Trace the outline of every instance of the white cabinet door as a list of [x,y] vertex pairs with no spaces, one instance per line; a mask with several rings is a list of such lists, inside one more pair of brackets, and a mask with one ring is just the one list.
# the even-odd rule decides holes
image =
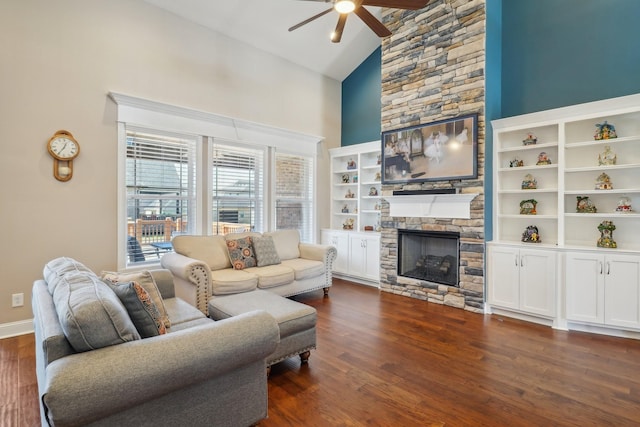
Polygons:
[[569,320],[589,322],[594,323],[604,323],[604,286],[602,273],[604,268],[602,256],[598,254],[588,253],[567,253],[566,258],[565,278],[566,288],[566,297],[567,319]]
[[540,250],[532,250],[522,249],[519,256],[520,262],[519,280],[520,284],[519,297],[520,309],[529,313],[547,316],[555,316],[555,308],[556,256],[555,252]]
[[489,269],[488,276],[488,289],[489,293],[488,298],[489,304],[505,308],[519,309],[519,251],[517,248],[496,246],[490,246],[488,250]]
[[379,253],[380,251],[379,236],[360,234],[355,233],[350,235],[349,243],[350,247],[349,274],[366,279],[379,281]]
[[333,231],[327,230],[322,230],[322,244],[335,246],[337,250],[337,257],[333,264],[333,271],[340,273],[348,273],[349,253],[349,245],[348,232]]
[[636,256],[616,255],[604,257],[603,273],[604,279],[604,321],[606,325],[619,326],[629,328],[640,328],[640,257]]

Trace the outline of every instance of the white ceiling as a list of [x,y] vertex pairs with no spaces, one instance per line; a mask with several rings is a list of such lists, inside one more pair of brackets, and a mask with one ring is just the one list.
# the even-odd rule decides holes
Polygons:
[[[355,14],[348,17],[341,43],[332,43],[328,37],[337,24],[338,13],[333,11],[289,33],[288,28],[306,19],[331,7],[331,5],[320,1],[274,0],[143,0],[148,3],[164,9],[184,18],[243,42],[340,81],[346,77],[380,45],[380,40]],[[380,8],[368,7],[369,11],[380,19]]]

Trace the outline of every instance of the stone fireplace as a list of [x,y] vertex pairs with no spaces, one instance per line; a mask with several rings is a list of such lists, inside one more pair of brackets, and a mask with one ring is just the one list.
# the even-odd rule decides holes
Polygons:
[[[381,117],[382,131],[388,131],[474,113],[478,114],[478,178],[382,185],[381,234],[381,290],[435,303],[449,305],[476,312],[483,313],[484,293],[484,255],[485,91],[485,0],[444,0],[430,3],[423,9],[415,12],[383,8],[383,21],[395,35],[382,40],[382,106]],[[458,248],[457,279],[449,283],[442,283],[434,276],[414,277],[398,274],[400,252],[406,253],[408,249],[402,249],[398,240],[398,230],[453,233],[459,235]],[[422,193],[426,191],[439,192],[451,190],[453,194],[433,196],[428,202],[420,201],[429,195],[395,196],[393,192]],[[449,268],[443,260],[426,256],[425,261],[415,260],[410,263],[435,263],[438,268]],[[399,203],[411,207],[407,211],[397,210],[395,198],[408,197]],[[419,204],[411,209],[412,198]],[[444,259],[448,255],[435,254]]]

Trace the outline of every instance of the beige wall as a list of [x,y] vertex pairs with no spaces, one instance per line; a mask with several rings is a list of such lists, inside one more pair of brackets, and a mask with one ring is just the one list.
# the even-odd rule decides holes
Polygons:
[[[340,145],[340,83],[185,21],[140,1],[124,0],[5,0],[0,3],[0,123],[2,156],[0,174],[2,181],[0,219],[2,238],[0,246],[0,326],[32,318],[30,299],[32,281],[41,277],[43,265],[50,259],[60,256],[74,257],[97,271],[116,268],[116,141],[115,105],[106,96],[111,91],[325,137],[320,159],[320,184],[327,179],[328,157],[326,149]],[[72,132],[81,145],[81,153],[74,163],[74,178],[66,183],[57,182],[52,175],[52,160],[45,149],[48,138],[60,128]],[[25,307],[11,308],[12,293],[25,293]],[[319,184],[319,207],[328,206],[328,190]],[[320,209],[320,226],[328,226],[327,213]]]

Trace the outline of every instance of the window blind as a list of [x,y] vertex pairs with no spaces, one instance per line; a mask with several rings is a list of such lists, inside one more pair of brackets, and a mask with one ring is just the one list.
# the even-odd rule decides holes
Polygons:
[[212,175],[212,216],[213,220],[212,229],[212,234],[226,234],[234,232],[251,231],[263,232],[264,192],[264,167],[265,149],[245,146],[231,145],[213,142]]
[[276,152],[276,168],[275,203],[276,229],[299,229],[301,236],[301,241],[313,243],[314,208],[313,199],[314,181],[313,158],[299,155],[284,154]]
[[189,233],[195,223],[193,216],[196,204],[195,199],[195,166],[196,138],[127,129],[126,136],[126,169],[127,251],[127,266],[151,260],[157,261],[163,252],[172,250],[171,239],[176,233]]

